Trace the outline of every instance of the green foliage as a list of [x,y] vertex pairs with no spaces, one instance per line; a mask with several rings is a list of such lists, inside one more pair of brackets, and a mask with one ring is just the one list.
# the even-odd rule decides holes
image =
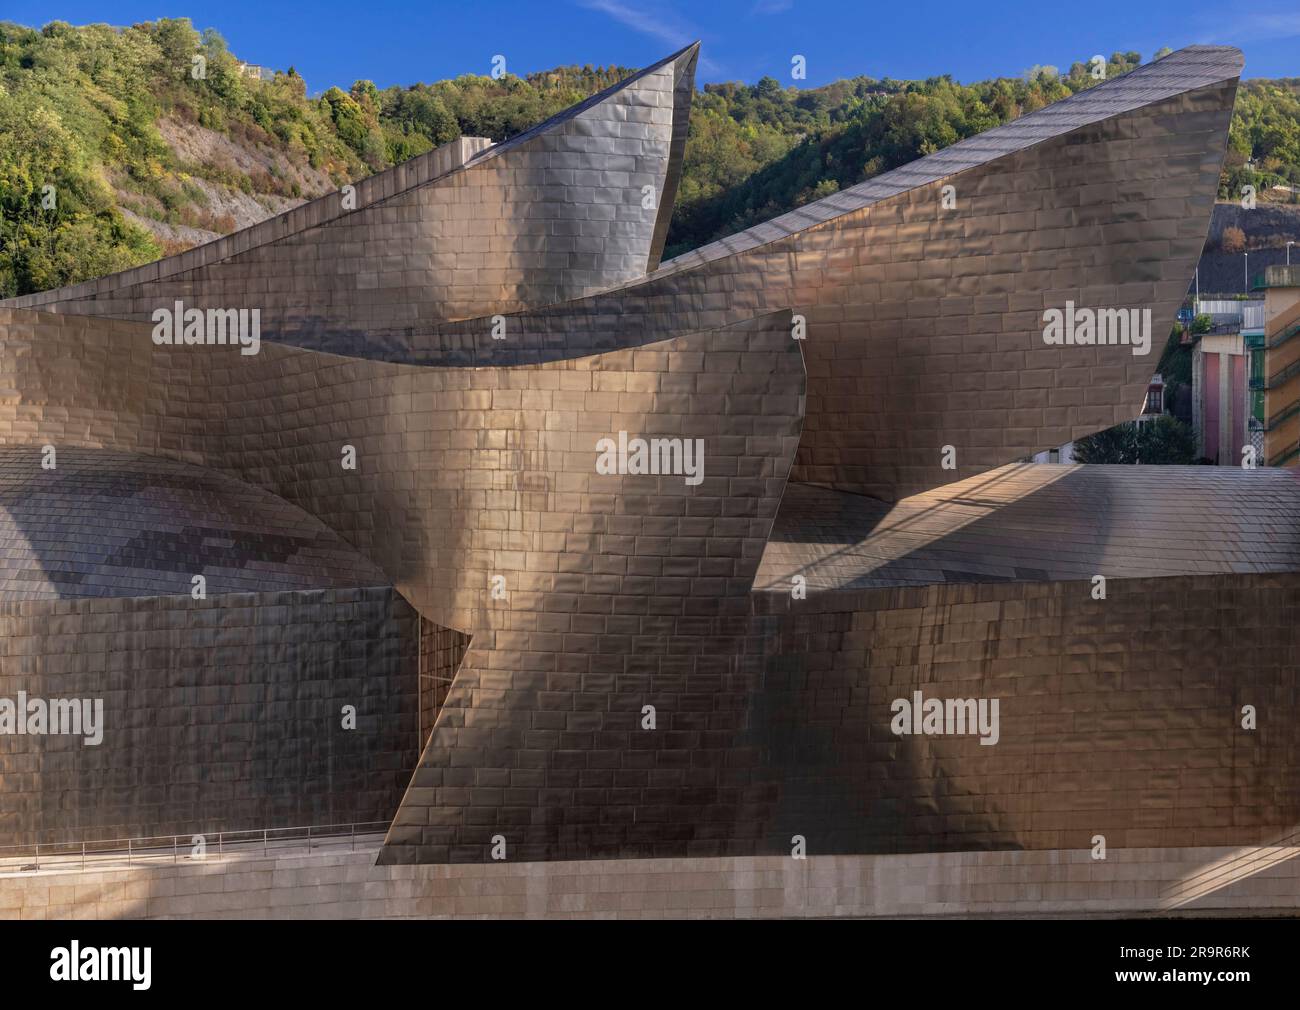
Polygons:
[[1073,449],[1075,461],[1091,464],[1187,465],[1195,462],[1195,436],[1189,426],[1169,415],[1162,415],[1154,420],[1141,423],[1127,422],[1075,441]]
[[[155,259],[165,251],[150,234],[120,213],[123,200],[154,209],[161,220],[190,224],[206,211],[204,193],[187,180],[197,176],[222,184],[252,188],[247,173],[222,164],[184,164],[159,132],[159,121],[168,116],[279,149],[292,160],[319,165],[342,182],[364,172],[363,161],[304,97],[301,79],[278,75],[272,83],[243,78],[236,60],[216,31],[197,32],[187,19],[165,19],[120,29],[104,25],[77,27],[54,21],[40,31],[0,22],[0,296],[7,297],[99,276]],[[206,58],[206,79],[196,79],[191,72],[196,54]],[[281,179],[282,195],[291,196],[294,185]]]
[[1260,194],[1277,185],[1300,185],[1300,77],[1272,80],[1252,80],[1241,82],[1229,136],[1229,149],[1221,179],[1220,196],[1226,199],[1239,199],[1243,185],[1253,185]]
[[[56,21],[40,33],[0,24],[0,296],[6,297],[116,270],[155,257],[161,252],[146,232],[128,225],[115,209],[114,198],[100,171],[98,153],[124,144],[134,128],[132,103],[113,97],[139,79],[143,70],[139,50],[126,49],[115,59],[92,60],[75,44],[86,40],[79,31]],[[74,100],[54,84],[70,64],[89,65],[83,96]],[[93,42],[101,26],[85,30]],[[37,47],[38,53],[24,52],[24,42]],[[35,86],[16,88],[15,77]],[[85,106],[98,106],[103,115],[95,116]]]
[[[348,92],[332,87],[315,99],[307,99],[305,83],[293,68],[268,80],[247,77],[217,31],[196,31],[188,19],[162,19],[125,28],[52,22],[39,31],[0,21],[0,298],[70,283],[144,263],[170,251],[121,213],[123,208],[163,222],[229,232],[236,224],[228,214],[214,214],[199,180],[247,193],[302,198],[302,185],[277,167],[251,174],[224,157],[186,162],[164,138],[159,124],[169,120],[213,130],[245,149],[261,148],[292,164],[323,171],[336,186],[395,164],[468,133],[503,140],[631,74],[626,68],[570,67],[522,78],[466,76],[429,85],[380,90],[370,81],[357,81]],[[196,55],[204,58],[203,75],[192,74]],[[53,206],[41,206],[45,193],[54,192]]]
[[[769,77],[752,86],[733,83],[706,86],[693,105],[683,179],[665,253],[669,257],[750,226],[904,164],[1099,83],[1081,61],[1064,76],[1052,67],[1034,67],[1018,79],[1003,78],[963,86],[947,76],[909,82],[858,77],[814,89],[783,88]],[[1141,62],[1138,53],[1116,53],[1107,64],[1108,77],[1128,72]]]
[[[220,36],[181,17],[120,28],[52,22],[39,31],[0,21],[0,294],[8,295],[71,282],[147,261],[163,252],[152,236],[123,217],[121,207],[173,224],[195,224],[212,230],[234,228],[233,219],[213,216],[198,180],[250,193],[302,198],[300,181],[281,171],[252,176],[227,160],[184,162],[159,131],[163,119],[197,124],[244,146],[272,151],[286,162],[324,173],[335,186],[401,162],[466,134],[504,140],[632,74],[623,67],[566,67],[522,77],[467,75],[430,84],[380,89],[367,79],[308,99],[304,81],[293,68],[266,81],[245,77]],[[1089,66],[1080,60],[1065,73],[1039,65],[1019,76],[962,85],[945,76],[917,82],[856,77],[813,89],[796,89],[767,76],[755,84],[709,84],[694,98],[683,172],[666,252],[674,255],[816,200],[1094,85]],[[1237,104],[1222,192],[1246,181],[1300,180],[1300,80],[1246,82]],[[1112,54],[1106,76],[1127,72],[1140,62],[1139,53]],[[40,207],[44,185],[54,185],[59,200],[54,210]],[[190,75],[194,56],[206,58],[206,80]]]
[[383,123],[392,129],[392,136],[420,136],[436,147],[461,135],[482,136],[498,142],[523,131],[631,75],[634,71],[621,67],[596,68],[586,66],[561,68],[531,75],[522,79],[508,74],[499,79],[477,75],[467,75],[433,84],[417,84],[408,88],[394,86],[373,93]]
[[1181,327],[1175,326],[1168,339],[1155,371],[1162,376],[1166,384],[1175,383],[1186,385],[1192,385],[1193,355],[1193,344],[1183,344]]
[[331,87],[321,98],[322,108],[330,117],[340,138],[355,150],[360,151],[364,147],[370,126],[368,118],[360,105],[337,87]]

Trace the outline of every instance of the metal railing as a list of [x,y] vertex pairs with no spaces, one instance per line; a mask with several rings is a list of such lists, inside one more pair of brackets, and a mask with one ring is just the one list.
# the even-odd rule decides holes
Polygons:
[[1282,333],[1274,337],[1267,345],[1269,349],[1275,349],[1288,341],[1298,333],[1300,333],[1300,323],[1296,323],[1283,330]]
[[1269,390],[1274,389],[1284,384],[1297,375],[1300,375],[1300,359],[1269,376],[1263,388]]
[[1267,465],[1271,467],[1277,467],[1282,465],[1300,453],[1300,446],[1293,446],[1278,453],[1268,460]]
[[1270,431],[1274,430],[1282,423],[1300,412],[1300,400],[1277,412],[1268,419],[1265,425],[1265,430]]
[[1266,267],[1264,272],[1256,275],[1253,286],[1255,290],[1266,289],[1274,287],[1291,287],[1300,286],[1300,264],[1285,265],[1281,264],[1274,264]]
[[198,863],[228,855],[284,855],[355,851],[359,842],[363,846],[381,842],[391,822],[373,821],[231,831],[199,832],[171,835],[126,837],[52,843],[0,846],[0,873],[101,869],[121,867],[172,865],[185,861]]

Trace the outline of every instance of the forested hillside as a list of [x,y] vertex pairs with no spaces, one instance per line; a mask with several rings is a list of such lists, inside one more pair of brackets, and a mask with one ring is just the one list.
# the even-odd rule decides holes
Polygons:
[[[516,78],[469,75],[429,84],[379,89],[368,80],[308,98],[306,82],[290,67],[266,79],[247,77],[216,31],[197,32],[186,19],[165,19],[121,29],[54,22],[38,30],[0,22],[0,297],[56,286],[142,263],[234,230],[462,135],[504,139],[630,74],[628,68],[567,67]],[[669,255],[698,246],[967,137],[1097,83],[1082,62],[1065,73],[1039,66],[1018,77],[961,85],[944,76],[919,82],[853,78],[815,89],[794,89],[767,77],[754,84],[707,85],[695,98],[679,198],[669,238]],[[1239,100],[1223,182],[1223,196],[1249,181],[1270,198],[1295,200],[1293,192],[1270,187],[1300,183],[1300,79],[1248,82]],[[1111,57],[1108,77],[1133,69],[1142,58],[1133,51]],[[195,55],[203,57],[201,77],[194,74]]]

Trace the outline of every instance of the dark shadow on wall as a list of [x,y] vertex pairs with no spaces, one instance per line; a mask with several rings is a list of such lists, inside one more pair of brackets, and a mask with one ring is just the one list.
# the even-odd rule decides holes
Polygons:
[[[52,469],[42,469],[40,446],[0,448],[0,608],[0,697],[101,703],[96,744],[87,723],[79,734],[0,734],[0,845],[44,844],[392,820],[419,749],[418,617],[375,567],[319,522],[271,493],[193,466],[131,453],[59,448]],[[204,576],[202,599],[193,596],[195,575]]]
[[204,594],[300,590],[387,584],[384,574],[315,517],[266,490],[204,468],[138,453],[56,446],[51,456],[40,445],[0,447],[0,536],[9,544],[0,557],[0,599],[71,599],[91,597],[193,596],[195,575],[204,576]]
[[[792,835],[804,835],[809,854],[1002,849],[1088,849],[1099,834],[1113,847],[1257,845],[1299,819],[1293,727],[1298,716],[1294,685],[1296,572],[1115,580],[1105,601],[1091,599],[1089,582],[959,585],[817,594],[796,603],[787,594],[757,593],[754,598],[768,633],[764,648],[765,680],[752,696],[742,741],[760,757],[775,801],[763,833],[763,852],[790,854]],[[894,735],[890,725],[895,698],[911,700],[917,690],[927,699],[999,699],[999,742],[985,746],[972,734]],[[1241,724],[1246,703],[1268,718],[1249,730]]]

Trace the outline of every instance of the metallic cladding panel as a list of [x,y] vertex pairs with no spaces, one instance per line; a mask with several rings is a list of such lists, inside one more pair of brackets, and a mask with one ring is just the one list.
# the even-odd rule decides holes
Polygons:
[[[66,289],[13,299],[3,304],[148,321],[154,309],[182,298],[188,308],[259,307],[264,338],[288,340],[331,338],[364,345],[369,330],[510,311],[567,300],[642,277],[659,260],[679,178],[698,46],[692,45],[517,137],[484,149],[464,138],[357,185],[356,210],[343,212],[338,193],[228,237],[148,266]],[[649,207],[643,204],[647,188],[654,193]]]
[[194,576],[203,576],[206,595],[386,585],[384,574],[315,518],[259,488],[190,465],[132,453],[57,447],[53,468],[45,469],[42,447],[0,446],[0,600],[191,595]]
[[706,262],[751,249],[905,192],[946,178],[1088,126],[1205,87],[1236,81],[1244,65],[1241,52],[1234,47],[1193,45],[1008,122],[746,230],[684,254],[663,265],[665,271],[696,268]]
[[[1135,417],[1207,233],[1236,87],[1234,77],[1184,92],[1165,86],[1150,105],[1128,96],[1115,116],[1082,115],[1074,127],[1028,144],[1021,138],[987,159],[817,223],[726,255],[727,239],[706,259],[661,270],[640,282],[578,302],[508,317],[507,328],[531,336],[538,354],[562,353],[564,334],[608,331],[614,318],[622,341],[657,339],[672,329],[706,329],[785,307],[807,318],[808,416],[793,478],[892,500],[981,472]],[[324,350],[429,364],[491,364],[500,354],[488,319],[371,332],[365,346],[313,335],[302,344]],[[1136,356],[1131,346],[1048,346],[1043,340],[1044,310],[1068,303],[1081,307],[1150,311],[1150,353]],[[942,187],[956,186],[957,208],[942,208]],[[942,467],[944,446],[956,448],[956,469]],[[1101,87],[1057,104],[1079,103]]]
[[669,145],[669,165],[658,201],[659,209],[645,273],[658,269],[667,238],[682,172],[689,127],[689,114],[694,91],[694,76],[698,58],[699,44],[695,42],[682,57],[674,61],[674,110],[671,139]]
[[[25,392],[0,406],[0,445],[59,445],[117,449],[188,460],[265,488],[318,518],[378,566],[423,615],[443,626],[473,633],[497,611],[488,602],[487,571],[525,580],[529,592],[545,590],[587,570],[558,567],[560,556],[612,550],[625,541],[604,538],[593,514],[620,502],[617,485],[595,474],[596,441],[611,434],[703,438],[707,441],[704,482],[683,492],[683,477],[672,477],[666,502],[647,497],[649,488],[629,487],[632,502],[664,520],[663,537],[686,536],[673,517],[692,518],[687,504],[707,500],[710,515],[729,518],[729,547],[745,546],[742,555],[718,555],[709,567],[735,594],[747,591],[787,475],[783,462],[802,414],[803,370],[799,344],[789,338],[789,314],[776,313],[718,331],[690,334],[628,350],[587,356],[576,339],[570,359],[510,368],[428,368],[330,356],[268,343],[257,356],[241,356],[237,347],[156,347],[147,324],[1,309],[0,386]],[[538,528],[520,526],[520,514],[532,511],[561,513]],[[342,469],[343,446],[356,449],[357,469]],[[657,550],[685,549],[650,540]]]
[[[41,446],[0,446],[0,698],[86,699],[103,704],[99,743],[87,746],[80,736],[0,734],[0,848],[170,834],[225,832],[318,824],[390,821],[418,751],[415,614],[377,568],[314,518],[262,489],[191,465],[137,454],[59,445],[50,470]],[[342,728],[343,705],[357,709],[356,729]],[[192,599],[195,575],[203,575],[203,599]]]
[[[892,500],[980,472],[1134,417],[1204,240],[1240,66],[1240,53],[1226,48],[1192,47],[968,141],[909,166],[795,212],[779,227],[765,225],[675,261],[647,279],[581,302],[508,317],[509,342],[494,341],[491,318],[438,323],[435,318],[372,320],[365,334],[307,319],[295,334],[280,328],[277,339],[331,352],[426,364],[521,364],[520,332],[537,360],[564,352],[577,332],[595,351],[728,324],[764,312],[790,308],[808,319],[809,414],[793,478]],[[1151,353],[1137,357],[1127,345],[1050,347],[1043,342],[1043,311],[1071,301],[1082,307],[1151,310]],[[459,188],[477,177],[475,163],[450,179],[441,213],[457,214]],[[415,250],[352,244],[376,257],[364,277],[386,257],[402,270]],[[660,67],[664,84],[688,76],[696,54],[692,47]],[[419,314],[406,291],[380,295],[382,313]],[[242,277],[244,296],[258,291],[265,268]],[[946,211],[940,202],[944,183],[957,187],[957,207]],[[565,140],[564,121],[535,135]],[[956,449],[956,469],[940,465],[945,446]],[[455,256],[460,269],[480,268],[480,258]],[[533,296],[533,307],[572,295]],[[671,105],[671,90],[653,92]]]
[[[788,592],[754,594],[755,616],[718,627],[680,622],[666,655],[606,653],[598,636],[582,656],[527,650],[546,641],[540,629],[513,639],[524,651],[489,662],[468,658],[381,855],[380,862],[486,862],[494,835],[505,838],[509,860],[702,856],[788,855],[797,834],[815,855],[1021,848],[1088,849],[1097,833],[1116,847],[1269,844],[1293,831],[1300,813],[1293,725],[1299,716],[1293,687],[1300,573],[1113,579],[1106,604],[1092,599],[1090,582],[978,584],[815,594],[795,602]],[[892,732],[893,701],[919,691],[928,698],[998,699],[1000,742],[984,747],[976,735],[898,736]],[[1242,704],[1270,713],[1268,727],[1241,729]],[[660,725],[652,733],[640,727],[644,704],[656,705]]]
[[[0,698],[103,699],[103,740],[89,747],[76,735],[0,735],[0,845],[48,844],[211,831],[209,844],[216,850],[216,832],[390,820],[418,753],[416,614],[390,587],[352,589],[232,594],[196,601],[187,596],[0,602]],[[356,708],[357,729],[342,728],[342,706]]]
[[1300,480],[1294,470],[1263,468],[1248,471],[1233,467],[1014,464],[893,503],[806,484],[789,484],[755,581],[757,590],[788,590],[797,575],[814,591],[968,582],[1086,580],[1098,574],[1117,579],[1300,570]]
[[[264,486],[319,517],[379,565],[425,617],[474,636],[391,832],[392,858],[426,860],[487,853],[482,793],[464,790],[454,776],[470,774],[495,783],[542,773],[567,782],[576,750],[595,744],[597,731],[630,735],[646,702],[663,704],[662,731],[639,739],[625,757],[630,765],[674,777],[682,734],[730,728],[733,715],[708,716],[708,697],[740,662],[750,589],[798,442],[804,379],[800,345],[791,339],[788,312],[620,351],[510,368],[429,368],[341,358],[271,344],[247,358],[235,348],[154,347],[148,325],[0,309],[5,335],[0,384],[26,393],[0,410],[0,442],[86,444],[189,458]],[[634,436],[702,439],[705,453],[702,479],[596,473],[596,441],[624,430]],[[608,836],[547,821],[528,839],[529,852],[576,853]],[[613,679],[635,691],[642,703],[601,717]],[[725,732],[700,752],[721,769],[727,762]],[[338,453],[345,442],[357,449],[357,470],[342,470]],[[660,774],[648,775],[640,802],[656,802]],[[700,802],[685,793],[671,805],[686,819]],[[536,802],[550,810],[563,794],[542,790]],[[492,598],[493,576],[502,576],[505,599]],[[551,707],[567,696],[573,714]]]
[[[1300,811],[1294,726],[1300,717],[1293,676],[1299,657],[1300,573],[1110,579],[1106,601],[1093,600],[1090,582],[976,584],[819,593],[795,603],[788,592],[755,594],[766,633],[764,674],[734,748],[759,747],[772,804],[756,815],[754,852],[789,853],[791,834],[805,834],[810,854],[1001,849],[1090,849],[1098,833],[1113,847],[1273,844],[1294,834]],[[890,727],[893,699],[910,699],[915,690],[927,697],[1000,699],[1000,741],[984,747],[975,735],[895,735]],[[1268,714],[1253,731],[1241,728],[1243,704]]]
[[[878,568],[854,540],[840,569],[809,551],[808,561],[838,589],[799,599],[751,590],[789,477],[890,499],[940,486],[1135,415],[1156,357],[1134,357],[1129,347],[1048,347],[1041,340],[1043,309],[1063,303],[1151,309],[1154,355],[1203,242],[1241,60],[1232,50],[1192,48],[972,141],[672,263],[645,280],[549,309],[556,290],[524,289],[501,342],[484,319],[439,323],[403,285],[338,290],[348,326],[324,316],[294,332],[291,320],[252,358],[231,348],[153,347],[148,325],[0,309],[0,444],[105,447],[193,462],[261,486],[317,517],[380,567],[427,620],[473,636],[390,829],[382,862],[485,861],[497,834],[515,859],[788,853],[795,833],[816,853],[1087,845],[1094,832],[1119,845],[1251,844],[1296,817],[1291,736],[1285,729],[1239,734],[1234,712],[1259,697],[1290,726],[1298,575],[1267,573],[1255,545],[1278,511],[1247,498],[1238,534],[1253,573],[1116,579],[1102,607],[1068,565],[1035,564],[1003,539],[962,578],[917,587],[858,589]],[[1002,700],[1002,742],[983,748],[976,737],[895,737],[889,730],[890,699],[916,691]],[[706,440],[705,480],[595,473],[595,439],[625,432]],[[394,207],[344,253],[383,272],[416,255]],[[673,148],[687,49],[641,105],[657,151]],[[481,202],[506,215],[506,179],[431,205],[444,223]],[[505,170],[511,152],[482,154],[444,185],[469,189]],[[231,291],[261,295],[282,249],[230,276]],[[980,554],[954,502],[935,551]],[[531,203],[492,298],[505,298],[530,245]],[[561,138],[597,101],[516,145]],[[1210,551],[1184,560],[1222,572],[1241,559]],[[1097,522],[1136,489],[1117,475]],[[654,215],[638,265],[654,261],[661,235]],[[790,310],[808,316],[807,340],[792,341]],[[1013,535],[1024,516],[1013,494],[1004,514]],[[955,472],[938,466],[943,444],[959,448]],[[784,537],[818,516],[787,513]],[[942,210],[942,183],[956,185],[958,208]],[[343,445],[357,448],[357,471],[338,466]],[[461,249],[483,265],[500,249]],[[1019,581],[989,584],[1008,564]]]

